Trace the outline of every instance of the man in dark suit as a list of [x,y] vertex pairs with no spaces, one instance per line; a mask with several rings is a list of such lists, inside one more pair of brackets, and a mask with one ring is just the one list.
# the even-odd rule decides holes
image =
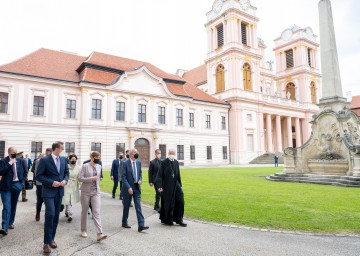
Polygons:
[[42,196],[44,201],[45,207],[44,241],[43,252],[46,254],[51,253],[51,248],[58,248],[55,239],[56,231],[59,219],[62,199],[64,195],[64,188],[68,181],[69,175],[68,160],[64,157],[60,157],[62,147],[60,143],[56,142],[52,144],[52,154],[44,157],[39,160],[39,164],[36,173],[36,180],[42,183]]
[[161,164],[161,159],[160,161],[161,156],[161,152],[160,148],[155,150],[155,154],[156,158],[151,161],[150,162],[148,173],[149,179],[149,185],[152,186],[154,185],[155,193],[155,199],[154,210],[160,212],[160,206],[159,202],[160,202],[161,193],[157,190],[155,182],[157,177],[158,172]]
[[122,176],[121,178],[123,160],[123,154],[121,151],[118,158],[113,160],[111,170],[110,176],[112,181],[114,182],[112,193],[112,198],[115,198],[116,191],[119,183],[120,181],[120,194],[119,199],[122,200],[122,195],[121,190],[122,186],[121,182]]
[[144,226],[144,218],[141,209],[141,191],[140,186],[142,182],[142,176],[141,163],[138,159],[139,155],[136,149],[129,149],[129,156],[130,158],[123,163],[122,176],[123,201],[124,209],[123,207],[122,227],[126,228],[130,228],[127,221],[128,219],[129,209],[132,196],[134,199],[135,208],[138,222],[138,233],[149,228],[150,227]]
[[0,183],[0,187],[1,199],[3,204],[2,217],[2,229],[0,230],[0,234],[4,235],[8,235],[8,229],[14,229],[14,222],[16,213],[16,209],[19,195],[22,190],[25,186],[25,180],[27,179],[28,171],[27,167],[24,162],[22,158],[17,158],[17,149],[14,147],[9,147],[8,152],[9,156],[3,158],[0,162],[0,176],[2,176]]

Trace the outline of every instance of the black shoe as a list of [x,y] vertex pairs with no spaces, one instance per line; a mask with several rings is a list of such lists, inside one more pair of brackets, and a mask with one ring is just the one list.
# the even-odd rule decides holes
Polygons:
[[12,223],[10,226],[9,224],[9,229],[14,229],[14,225]]
[[164,225],[171,226],[173,225],[173,222],[167,222],[163,223]]
[[7,230],[5,230],[1,229],[0,232],[1,235],[6,236],[8,234]]
[[72,221],[72,217],[70,217],[72,216],[68,217],[68,222],[71,222]]
[[112,198],[114,199],[115,198],[115,194],[112,194]]
[[124,224],[121,226],[128,229],[132,227],[126,224]]
[[187,224],[182,221],[178,222],[175,223],[179,225],[182,227],[187,227]]
[[147,226],[139,226],[138,228],[138,232],[143,232],[141,231],[146,230],[150,228]]
[[160,212],[160,207],[155,207],[154,209],[155,211]]

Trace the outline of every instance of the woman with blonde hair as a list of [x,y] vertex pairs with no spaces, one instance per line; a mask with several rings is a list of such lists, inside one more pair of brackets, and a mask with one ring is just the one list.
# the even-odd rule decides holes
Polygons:
[[101,170],[101,166],[99,165],[100,157],[100,153],[96,151],[93,151],[90,156],[91,158],[89,163],[83,164],[82,169],[78,176],[78,180],[83,183],[80,188],[81,192],[81,197],[80,197],[82,209],[81,216],[81,236],[85,238],[87,235],[87,214],[89,207],[90,202],[92,206],[93,219],[97,233],[97,241],[101,241],[107,237],[107,235],[103,234],[103,228],[102,228],[100,212],[101,208],[100,185]]

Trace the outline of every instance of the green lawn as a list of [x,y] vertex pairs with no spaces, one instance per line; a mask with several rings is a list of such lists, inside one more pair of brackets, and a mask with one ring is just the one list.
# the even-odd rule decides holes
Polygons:
[[[182,168],[181,172],[185,199],[185,216],[207,221],[271,229],[280,229],[326,233],[360,234],[360,188],[347,188],[331,186],[306,184],[273,182],[265,180],[265,176],[283,170],[279,168],[273,168],[233,168],[217,169],[213,168],[193,169]],[[143,170],[142,202],[154,205],[154,189],[148,185],[147,171]],[[111,193],[112,185],[108,172],[104,172],[104,179],[101,185],[102,191]]]

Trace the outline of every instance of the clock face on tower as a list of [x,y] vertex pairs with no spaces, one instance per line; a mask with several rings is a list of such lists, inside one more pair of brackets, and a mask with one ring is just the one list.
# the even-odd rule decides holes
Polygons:
[[249,9],[251,4],[250,5],[250,1],[248,0],[240,0],[240,4],[241,8],[245,11]]
[[213,6],[212,8],[215,13],[219,13],[221,10],[223,5],[223,1],[225,0],[215,0],[214,4],[213,2]]

